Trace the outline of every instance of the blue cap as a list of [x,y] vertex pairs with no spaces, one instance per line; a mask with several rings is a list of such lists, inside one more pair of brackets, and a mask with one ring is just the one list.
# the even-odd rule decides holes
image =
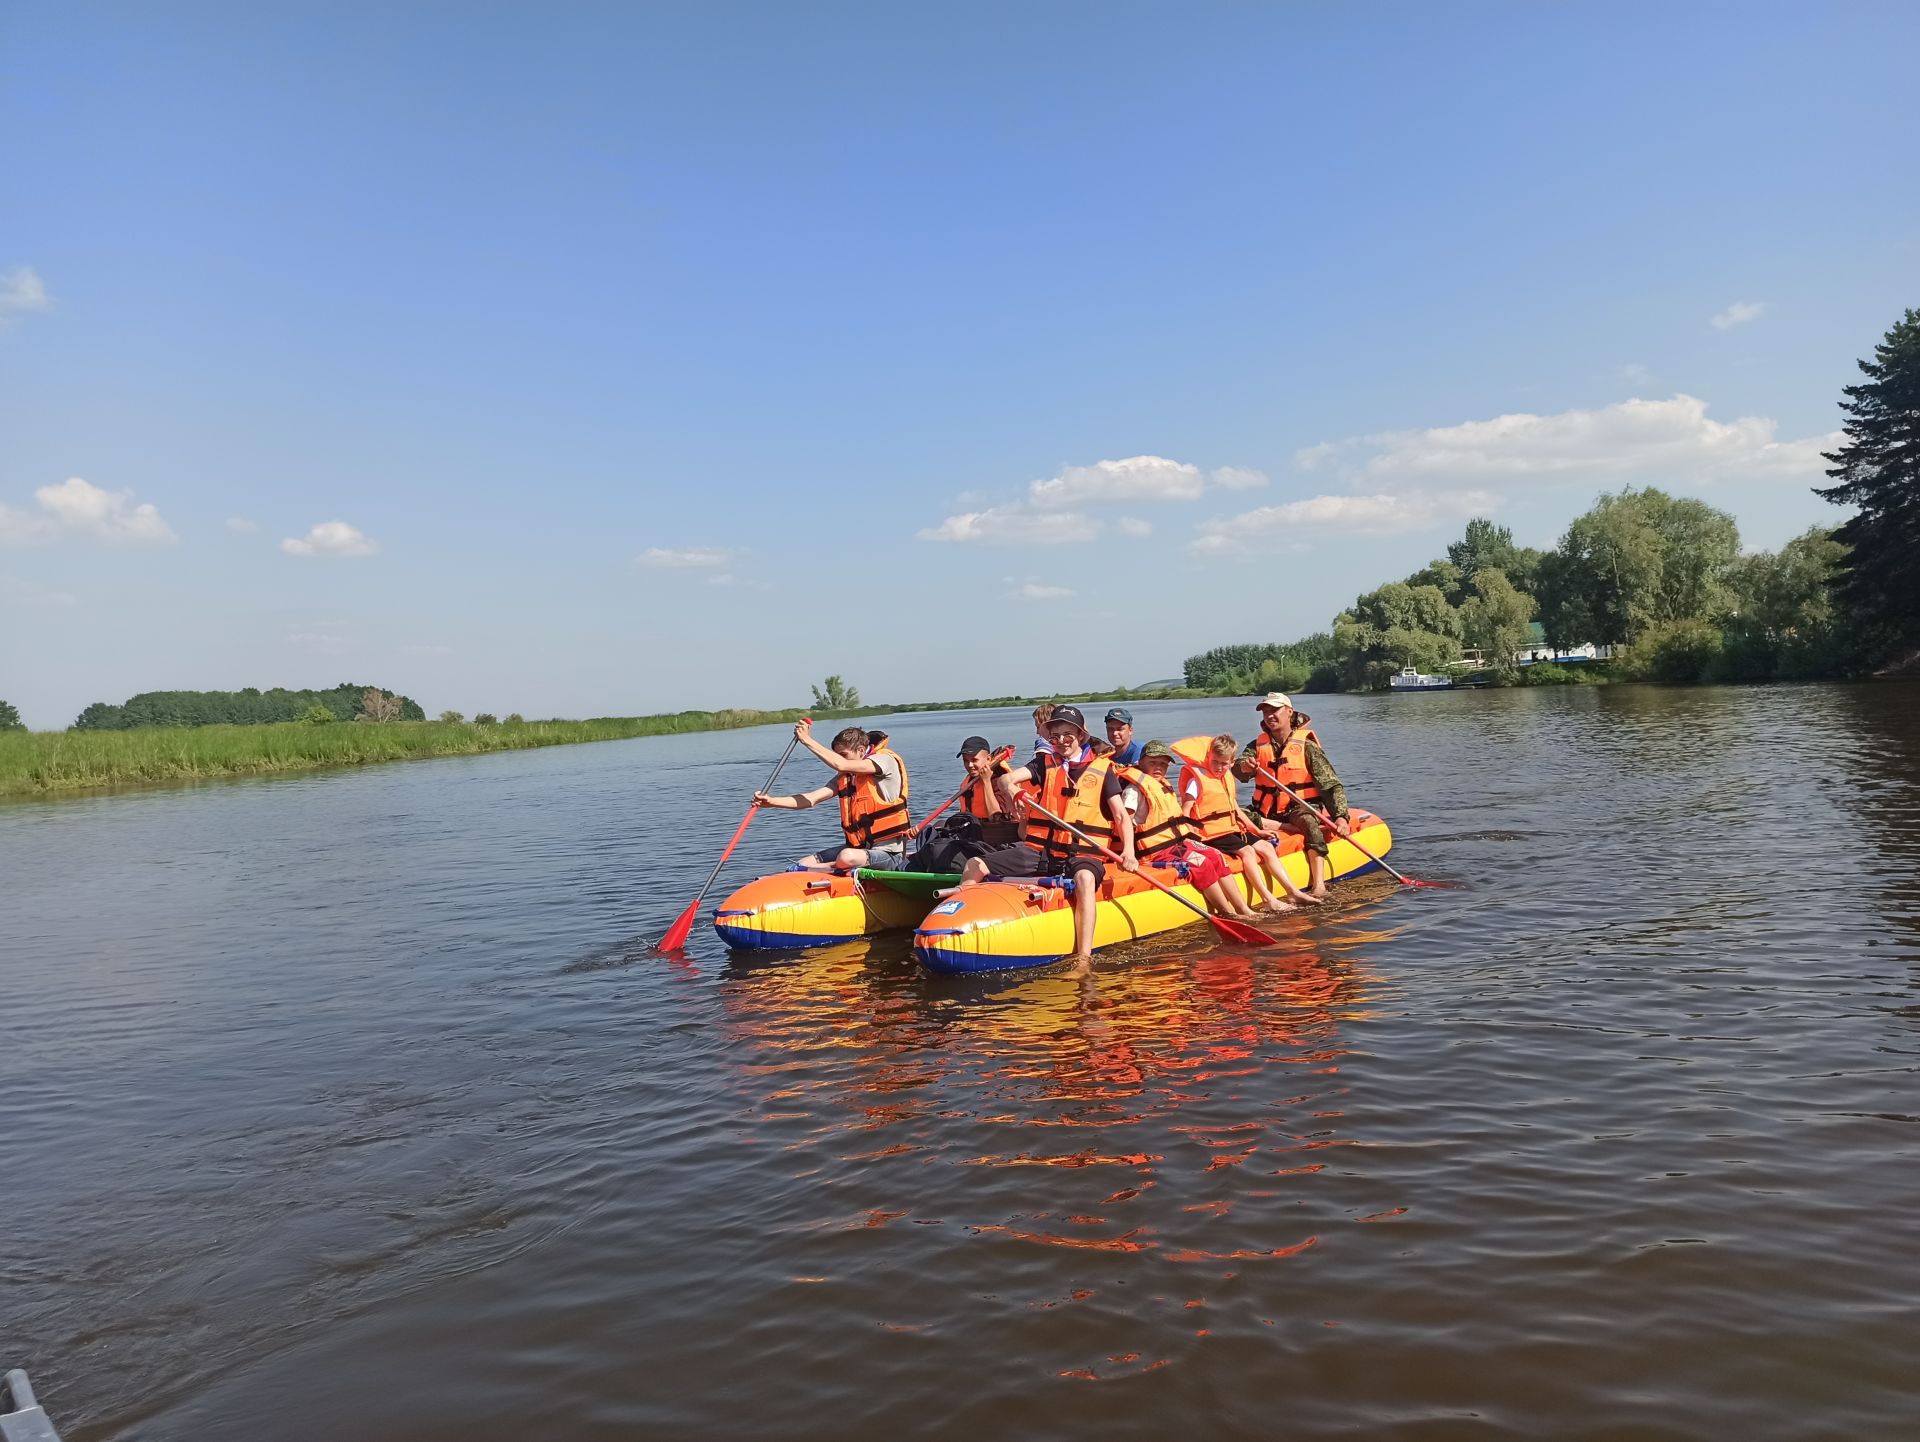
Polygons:
[[1106,714],[1105,720],[1109,722],[1120,722],[1131,726],[1134,719],[1130,711],[1124,708],[1116,707],[1109,710]]

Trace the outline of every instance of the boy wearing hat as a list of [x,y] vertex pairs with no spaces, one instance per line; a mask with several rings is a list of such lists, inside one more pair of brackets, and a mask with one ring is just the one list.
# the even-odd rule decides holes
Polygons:
[[1134,850],[1123,855],[1122,868],[1132,870],[1139,864],[1183,867],[1187,878],[1217,913],[1249,920],[1257,917],[1240,889],[1228,883],[1231,875],[1225,857],[1217,850],[1198,841],[1198,828],[1185,813],[1181,795],[1166,778],[1175,754],[1165,743],[1154,739],[1143,746],[1141,763],[1132,772],[1123,798],[1134,814]]
[[1114,748],[1112,759],[1116,765],[1132,767],[1139,764],[1143,755],[1143,747],[1134,737],[1134,724],[1131,712],[1125,708],[1115,707],[1106,712],[1105,723],[1108,740]]
[[[1288,830],[1305,838],[1309,875],[1308,896],[1325,897],[1328,849],[1319,808],[1324,808],[1337,836],[1352,835],[1346,793],[1307,717],[1295,709],[1288,694],[1273,691],[1257,703],[1263,732],[1243,750],[1233,769],[1237,778],[1254,782],[1253,809],[1263,829],[1273,835]],[[1294,792],[1299,799],[1288,795],[1279,783]]]
[[1001,877],[1070,877],[1073,885],[1074,953],[1067,959],[1080,971],[1090,966],[1100,887],[1106,873],[1100,857],[1103,846],[1125,857],[1133,852],[1133,821],[1124,801],[1124,785],[1109,759],[1093,755],[1082,711],[1072,705],[1056,706],[1044,724],[1051,753],[1037,754],[1027,765],[1009,770],[1000,781],[1010,787],[1031,785],[1037,805],[1069,825],[1061,826],[1032,810],[1027,814],[1025,840],[969,860],[962,871],[962,885],[983,880],[990,874]]

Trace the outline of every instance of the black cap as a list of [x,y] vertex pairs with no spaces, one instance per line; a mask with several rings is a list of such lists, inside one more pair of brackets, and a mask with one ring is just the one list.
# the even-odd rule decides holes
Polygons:
[[1085,732],[1086,728],[1084,715],[1078,707],[1071,705],[1056,706],[1045,725],[1049,728],[1057,724],[1070,724]]
[[960,749],[956,754],[959,759],[964,759],[975,753],[990,749],[990,743],[983,737],[975,735],[967,738],[962,744]]

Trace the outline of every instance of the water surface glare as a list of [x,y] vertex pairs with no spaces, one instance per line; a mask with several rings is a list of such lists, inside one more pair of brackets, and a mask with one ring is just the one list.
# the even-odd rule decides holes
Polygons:
[[[1281,949],[1250,954],[1196,927],[1104,953],[1093,977],[928,978],[898,936],[803,954],[728,955],[703,921],[683,961],[648,950],[693,894],[786,739],[783,729],[668,737],[0,808],[0,970],[9,1020],[0,1054],[0,1365],[26,1365],[69,1442],[256,1439],[971,1439],[1061,1430],[1125,1437],[1803,1439],[1920,1436],[1912,1347],[1919,1333],[1920,731],[1911,687],[1674,691],[1622,688],[1309,701],[1353,797],[1393,823],[1400,868],[1458,885],[1414,892],[1376,874],[1343,885],[1327,912],[1280,921]],[[1024,741],[1023,711],[893,717],[922,811],[952,789],[961,736]],[[714,896],[828,839],[825,809],[757,818]],[[1137,705],[1142,736],[1252,729],[1249,701]],[[798,756],[780,788],[817,784],[825,769]]]

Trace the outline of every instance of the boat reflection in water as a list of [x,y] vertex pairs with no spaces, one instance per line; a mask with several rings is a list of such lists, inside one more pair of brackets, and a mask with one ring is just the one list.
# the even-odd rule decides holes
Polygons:
[[[896,1329],[953,1324],[951,1297],[938,1307],[916,1300],[943,1275],[962,1288],[1001,1275],[1021,1306],[1046,1309],[1104,1299],[1101,1350],[1090,1356],[1053,1337],[1063,1375],[1111,1376],[1160,1364],[1169,1312],[1195,1306],[1200,1282],[1170,1278],[1167,1265],[1204,1264],[1218,1281],[1245,1265],[1293,1258],[1315,1247],[1325,1217],[1356,1220],[1342,1195],[1329,1213],[1308,1194],[1337,1150],[1364,1144],[1343,1128],[1345,1025],[1366,1018],[1373,981],[1363,961],[1306,945],[1311,922],[1290,919],[1302,945],[1256,954],[1216,946],[1200,929],[1131,947],[1131,961],[1080,980],[1060,972],[968,979],[926,977],[912,962],[905,938],[879,937],[796,956],[733,957],[725,971],[725,1007],[742,1110],[754,1132],[783,1150],[812,1193],[784,1223],[784,1242],[822,1231],[887,1232],[889,1245],[829,1250],[833,1261],[805,1263],[817,1284],[879,1268],[899,1270]],[[1282,1306],[1276,1292],[1241,1286],[1237,1303],[1256,1306],[1246,1325],[1272,1325]],[[1100,1280],[1083,1272],[1087,1253],[1136,1258]]]

